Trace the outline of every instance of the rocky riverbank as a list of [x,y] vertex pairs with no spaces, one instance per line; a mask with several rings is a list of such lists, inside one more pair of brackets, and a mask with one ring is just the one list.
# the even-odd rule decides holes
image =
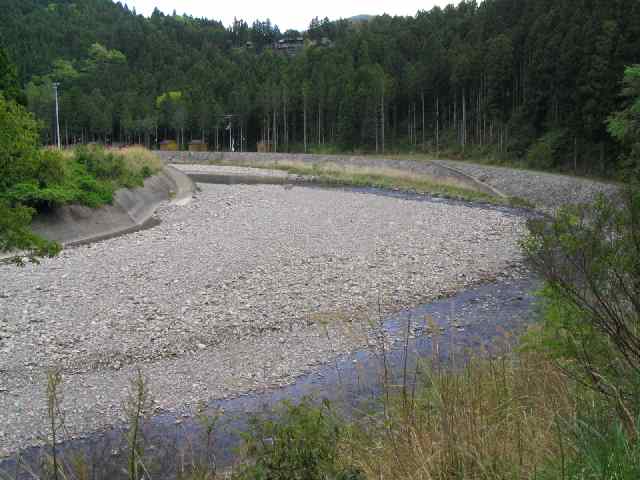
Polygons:
[[276,186],[200,185],[202,192],[187,206],[165,205],[158,213],[161,224],[151,229],[64,251],[59,257],[20,269],[0,265],[0,408],[4,415],[0,431],[0,455],[6,455],[22,446],[39,443],[45,427],[45,378],[48,367],[60,367],[64,374],[64,404],[68,434],[75,435],[111,425],[120,418],[128,383],[138,364],[149,378],[158,410],[191,409],[197,401],[228,397],[252,390],[288,384],[299,375],[346,352],[374,343],[371,321],[386,314],[429,301],[500,276],[518,276],[520,258],[518,242],[524,230],[523,219],[503,210],[442,202],[417,201],[338,190]]

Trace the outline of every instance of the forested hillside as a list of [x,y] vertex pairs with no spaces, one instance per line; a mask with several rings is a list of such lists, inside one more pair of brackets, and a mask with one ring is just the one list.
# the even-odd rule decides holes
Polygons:
[[[271,22],[257,22],[251,26],[239,20],[229,29],[219,22],[156,12],[148,19],[111,0],[1,0],[0,40],[17,66],[31,108],[43,121],[43,141],[51,141],[53,108],[52,80],[60,82],[62,142],[92,141],[153,143],[170,137],[183,143],[204,137],[210,148],[228,149],[232,137],[236,148],[254,150],[258,141],[269,143],[274,151],[423,151],[527,159],[531,165],[544,168],[565,165],[598,172],[615,170],[620,152],[605,127],[608,116],[624,107],[621,82],[625,67],[640,62],[640,2],[633,0],[509,0],[463,1],[456,7],[417,12],[416,17],[376,17],[364,23],[313,21],[307,32],[281,32]],[[271,46],[280,39],[294,39],[303,34],[306,46],[296,55],[287,56]]]

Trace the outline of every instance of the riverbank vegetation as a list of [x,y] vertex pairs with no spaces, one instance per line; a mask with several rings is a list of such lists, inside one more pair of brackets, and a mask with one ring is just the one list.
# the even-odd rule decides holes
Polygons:
[[307,177],[317,184],[329,186],[347,186],[365,188],[373,188],[431,195],[431,196],[459,200],[504,205],[531,207],[525,200],[514,198],[509,198],[473,189],[463,182],[456,180],[453,176],[449,178],[387,167],[374,167],[343,165],[331,162],[311,164],[300,161],[286,160],[256,162],[248,161],[226,163],[222,162],[210,162],[211,164],[285,171],[290,174]]
[[416,12],[414,17],[377,16],[363,22],[313,20],[306,32],[282,31],[269,20],[249,24],[239,19],[227,28],[221,22],[155,10],[149,19],[111,0],[68,1],[14,0],[5,3],[0,37],[17,66],[30,108],[42,121],[41,136],[46,144],[54,139],[52,82],[60,82],[61,137],[64,144],[91,141],[151,144],[167,139],[176,140],[184,148],[191,139],[202,140],[212,149],[255,150],[259,142],[271,151],[425,153],[453,158],[488,158],[536,167],[614,175],[621,166],[623,150],[607,131],[604,120],[622,105],[619,82],[625,67],[637,62],[640,49],[640,8],[635,1],[511,0],[466,0],[451,6]]
[[528,261],[545,282],[540,292],[540,319],[520,340],[508,333],[487,342],[484,350],[438,355],[438,328],[427,325],[425,333],[431,335],[434,353],[409,371],[386,374],[386,347],[379,347],[381,393],[372,404],[359,405],[346,416],[344,406],[323,401],[321,395],[256,416],[245,433],[236,465],[222,468],[213,453],[218,417],[207,408],[198,409],[196,417],[202,427],[182,446],[167,442],[178,450],[164,450],[140,433],[153,407],[149,385],[138,371],[127,406],[127,417],[131,426],[122,441],[126,448],[121,455],[75,457],[73,461],[56,460],[61,478],[82,478],[81,471],[108,472],[103,478],[139,478],[142,472],[152,478],[261,480],[265,479],[440,479],[635,480],[640,474],[640,404],[638,395],[640,362],[638,333],[640,286],[640,190],[632,185],[616,199],[601,198],[595,205],[565,208],[554,217],[531,220],[529,235],[523,245]]
[[[239,20],[228,30],[216,22],[157,12],[148,20],[112,2],[53,3],[10,1],[1,31],[19,64],[30,107],[48,119],[50,81],[62,80],[68,89],[62,93],[64,139],[150,140],[156,136],[208,135],[208,143],[219,147],[220,112],[233,111],[232,127],[277,149],[310,148],[445,150],[467,156],[472,150],[502,158],[520,158],[533,166],[552,168],[564,164],[607,173],[619,168],[636,173],[640,160],[640,69],[630,65],[639,49],[640,7],[634,2],[593,1],[588,8],[570,1],[462,1],[459,6],[419,13],[415,18],[380,17],[357,27],[343,22],[314,22],[306,36],[318,42],[289,59],[267,47],[282,35],[268,23],[257,23],[251,28]],[[457,363],[424,362],[414,383],[405,379],[398,387],[381,376],[383,391],[376,408],[363,410],[354,418],[345,418],[328,403],[309,400],[255,420],[246,435],[238,465],[227,475],[238,480],[277,479],[497,479],[636,480],[640,475],[640,192],[633,179],[618,198],[601,198],[594,205],[565,207],[555,217],[532,221],[524,250],[531,265],[544,281],[539,322],[514,347],[460,356]],[[24,108],[15,70],[3,64],[0,56],[0,250],[26,249],[32,257],[54,254],[58,247],[31,234],[27,226],[35,213],[72,202],[95,206],[109,202],[116,187],[137,185],[157,167],[139,150],[127,155],[85,147],[66,154],[39,148],[38,137],[52,137],[48,121],[40,126]],[[159,478],[166,472],[140,432],[151,407],[148,385],[139,372],[126,407],[129,426],[125,462],[111,467],[104,478]],[[63,425],[63,384],[54,372],[48,390],[53,462],[45,461],[41,478],[91,478],[91,457],[64,460],[55,446]],[[171,471],[180,479],[223,478],[213,459],[189,462],[183,461]],[[207,452],[216,417],[203,416]],[[57,35],[79,33],[77,43],[56,42]],[[615,88],[624,69],[623,97]],[[122,32],[112,36],[112,25],[118,25]],[[204,99],[198,92],[219,92]],[[333,43],[321,47],[324,35]],[[41,52],[43,59],[23,52]]]
[[50,256],[59,252],[59,246],[33,234],[29,228],[33,216],[69,204],[79,204],[95,208],[112,202],[114,193],[118,188],[132,188],[143,184],[144,179],[161,169],[161,161],[145,149],[132,149],[115,152],[110,152],[98,147],[80,147],[63,153],[52,149],[40,149],[38,135],[38,122],[16,100],[4,95],[10,89],[0,90],[0,189],[0,253],[19,251],[33,261],[40,256]]

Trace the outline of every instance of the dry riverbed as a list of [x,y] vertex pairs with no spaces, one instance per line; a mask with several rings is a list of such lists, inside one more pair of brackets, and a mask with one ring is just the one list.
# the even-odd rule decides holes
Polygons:
[[523,219],[496,209],[410,200],[339,190],[274,186],[200,185],[202,190],[188,206],[164,206],[157,214],[163,223],[151,229],[62,252],[60,257],[22,268],[0,265],[0,412],[0,457],[25,446],[40,443],[46,428],[46,370],[52,366],[63,369],[65,424],[71,436],[109,426],[120,419],[129,381],[138,364],[149,378],[157,409],[189,412],[199,400],[222,398],[290,383],[299,375],[346,352],[365,347],[376,348],[372,325],[381,315],[420,304],[496,277],[518,276],[520,258],[518,242],[524,230]]

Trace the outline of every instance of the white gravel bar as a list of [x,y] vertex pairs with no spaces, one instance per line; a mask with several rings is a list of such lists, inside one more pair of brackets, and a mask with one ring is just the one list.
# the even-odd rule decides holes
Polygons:
[[246,176],[273,178],[281,178],[285,179],[298,177],[295,175],[291,175],[282,170],[254,168],[247,167],[215,165],[195,164],[171,164],[170,166],[179,170],[186,174],[209,174],[233,176],[241,177]]
[[46,428],[46,371],[53,366],[64,370],[63,407],[69,437],[110,426],[122,417],[122,403],[137,365],[148,376],[158,409],[188,413],[198,401],[223,398],[290,383],[298,376],[342,354],[373,344],[369,323],[376,320],[379,302],[385,314],[423,303],[502,276],[514,275],[521,262],[518,243],[524,231],[523,219],[497,209],[389,197],[343,190],[257,185],[200,185],[201,193],[187,206],[166,205],[157,212],[162,224],[151,229],[62,252],[59,257],[21,268],[0,264],[0,457],[41,442]]
[[469,162],[444,160],[433,160],[433,162],[441,164],[459,171],[489,185],[504,194],[525,199],[541,210],[552,213],[561,207],[570,204],[586,204],[594,202],[600,194],[611,197],[619,193],[621,185],[586,178],[529,170],[477,164]]

